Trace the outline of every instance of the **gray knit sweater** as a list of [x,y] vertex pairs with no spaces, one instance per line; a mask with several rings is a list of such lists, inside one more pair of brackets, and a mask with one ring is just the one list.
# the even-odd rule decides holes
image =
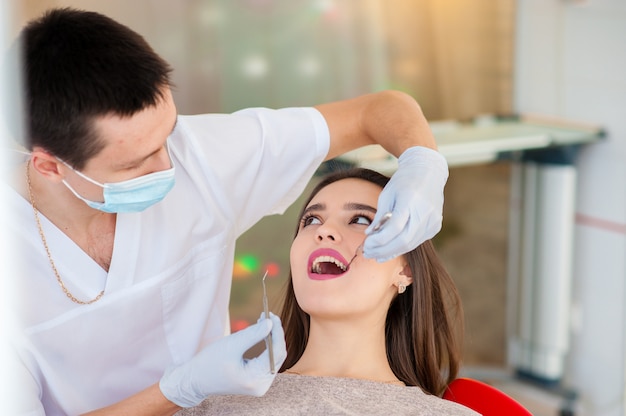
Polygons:
[[422,416],[441,415],[476,416],[477,413],[461,405],[424,393],[418,387],[407,387],[364,380],[344,378],[305,376],[281,373],[277,375],[268,392],[263,397],[238,396],[234,395],[210,397],[198,406],[180,411],[176,416],[229,415],[280,416],[285,415],[311,415],[315,416],[350,415],[360,416],[373,415],[396,416],[407,415]]

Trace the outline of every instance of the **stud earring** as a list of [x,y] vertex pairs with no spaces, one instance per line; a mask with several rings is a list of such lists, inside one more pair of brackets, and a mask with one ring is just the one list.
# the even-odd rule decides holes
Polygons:
[[406,286],[404,284],[400,283],[398,285],[398,294],[401,294],[405,292],[406,290]]

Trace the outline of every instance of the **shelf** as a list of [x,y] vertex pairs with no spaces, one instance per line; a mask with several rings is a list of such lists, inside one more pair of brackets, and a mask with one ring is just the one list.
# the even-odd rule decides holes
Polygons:
[[[603,131],[600,127],[581,125],[566,121],[552,119],[550,120],[527,116],[503,119],[492,117],[483,117],[471,123],[461,123],[454,121],[431,122],[430,125],[437,142],[440,152],[446,159],[450,167],[484,163],[488,163],[530,150],[546,149],[583,144],[596,141],[603,137]],[[391,173],[397,169],[397,159],[391,155],[378,145],[371,145],[345,154],[337,159],[384,173]]]

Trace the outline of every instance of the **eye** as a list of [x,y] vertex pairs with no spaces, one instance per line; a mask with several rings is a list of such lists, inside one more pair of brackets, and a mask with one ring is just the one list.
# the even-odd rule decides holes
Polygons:
[[372,218],[368,215],[362,214],[358,214],[360,215],[356,215],[351,219],[350,224],[356,224],[369,226],[372,222]]
[[300,222],[300,227],[302,228],[311,225],[317,225],[321,224],[321,222],[319,218],[314,215],[308,214],[303,217]]
[[142,160],[135,162],[134,161],[131,165],[130,163],[122,167],[122,170],[127,171],[134,171],[139,169],[144,165],[145,161],[145,159],[142,159]]
[[129,167],[128,170],[137,170],[141,168],[143,166],[144,162],[143,161],[139,163]]

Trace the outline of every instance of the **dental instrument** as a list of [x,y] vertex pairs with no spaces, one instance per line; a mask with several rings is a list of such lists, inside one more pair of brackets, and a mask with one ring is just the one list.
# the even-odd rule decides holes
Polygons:
[[[392,216],[392,212],[386,212],[382,217],[378,223],[373,227],[371,234],[375,233],[381,230],[382,228],[388,221]],[[347,265],[347,267],[349,267],[353,261],[354,261],[358,254],[360,249],[362,252],[365,239],[357,248],[354,255]]]
[[[271,374],[275,374],[275,365],[273,349],[272,336],[271,331],[266,338],[266,342],[268,350]],[[270,319],[269,312],[268,304],[268,300],[265,281],[268,273],[267,269],[264,274],[262,279],[263,293],[263,303],[264,315],[266,319]]]

